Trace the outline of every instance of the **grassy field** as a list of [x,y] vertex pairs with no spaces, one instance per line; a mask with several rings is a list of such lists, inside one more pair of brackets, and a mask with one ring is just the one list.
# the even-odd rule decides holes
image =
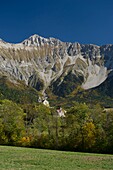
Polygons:
[[113,170],[113,156],[111,155],[93,154],[68,152],[56,151],[46,150],[36,149],[26,148],[16,147],[4,146],[0,146],[0,170],[103,170]]

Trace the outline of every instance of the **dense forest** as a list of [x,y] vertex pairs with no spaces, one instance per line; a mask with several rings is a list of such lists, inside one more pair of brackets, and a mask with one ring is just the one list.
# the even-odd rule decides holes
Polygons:
[[[101,95],[94,89],[88,91],[84,91],[79,87],[74,90],[70,95],[64,97],[59,97],[52,94],[50,90],[46,91],[48,95],[48,99],[50,104],[50,107],[45,106],[41,101],[39,104],[39,95],[41,98],[41,93],[34,89],[21,83],[16,85],[15,85],[8,81],[3,77],[0,81],[0,144],[5,145],[9,145],[29,147],[42,148],[54,149],[72,151],[92,152],[99,153],[113,153],[113,109],[104,109],[107,107],[112,107],[113,103],[113,99],[105,96],[104,94]],[[65,116],[59,116],[57,111],[60,106],[66,111]]]
[[13,101],[6,99],[2,99],[4,100],[0,100],[0,144],[9,145],[21,146],[41,148],[45,148],[62,150],[75,151],[89,152],[104,153],[113,153],[113,110],[106,111],[98,104],[90,107],[88,104],[82,103],[73,102],[73,106],[67,109],[64,117],[60,117],[57,112],[57,107],[48,107],[41,103],[34,102],[31,104],[25,104],[16,103]]

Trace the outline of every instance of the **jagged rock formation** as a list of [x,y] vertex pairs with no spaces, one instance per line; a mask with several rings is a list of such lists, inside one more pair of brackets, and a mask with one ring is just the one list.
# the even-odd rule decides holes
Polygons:
[[85,89],[89,89],[100,86],[110,75],[112,78],[113,60],[113,45],[109,45],[99,46],[90,44],[88,45],[84,45],[77,43],[73,43],[63,42],[57,39],[53,38],[44,38],[37,35],[33,35],[21,43],[17,44],[13,44],[7,43],[0,39],[0,75],[5,76],[11,81],[15,83],[19,80],[24,81],[26,85],[29,85],[43,92],[49,87],[56,95],[61,95],[61,90],[63,95],[68,94],[74,90],[78,85]]

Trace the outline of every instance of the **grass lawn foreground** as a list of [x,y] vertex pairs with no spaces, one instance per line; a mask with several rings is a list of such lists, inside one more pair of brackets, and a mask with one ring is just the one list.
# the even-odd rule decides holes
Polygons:
[[49,150],[38,149],[26,148],[18,147],[4,146],[0,146],[0,170],[103,170],[113,170],[113,155],[97,154],[82,153],[72,152],[57,151]]

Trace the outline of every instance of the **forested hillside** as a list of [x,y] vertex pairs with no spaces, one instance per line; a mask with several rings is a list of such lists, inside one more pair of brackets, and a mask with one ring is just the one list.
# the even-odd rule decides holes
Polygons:
[[107,153],[113,153],[113,143],[112,145],[113,137],[113,112],[112,110],[108,112],[104,111],[98,104],[90,108],[87,104],[74,103],[73,107],[70,107],[65,114],[65,117],[60,117],[57,112],[57,108],[51,108],[47,107],[41,103],[25,104],[17,104],[12,101],[4,99],[5,100],[0,100],[0,144],[11,145],[22,146],[42,148],[57,149],[61,150],[80,151],[90,152]]

